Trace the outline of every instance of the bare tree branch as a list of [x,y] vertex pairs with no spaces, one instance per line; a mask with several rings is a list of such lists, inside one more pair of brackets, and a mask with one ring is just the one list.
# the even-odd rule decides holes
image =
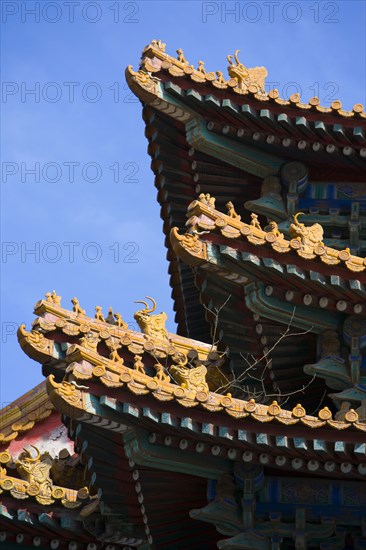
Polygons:
[[[266,349],[261,356],[256,358],[253,354],[240,354],[247,367],[237,376],[236,376],[232,367],[230,367],[232,378],[215,390],[215,393],[224,393],[231,389],[235,389],[245,394],[247,398],[253,398],[257,400],[266,400],[269,398],[277,398],[282,404],[288,401],[291,396],[298,393],[302,393],[312,384],[316,377],[316,374],[305,385],[290,392],[284,393],[279,390],[274,393],[268,393],[265,383],[265,380],[272,363],[271,354],[284,339],[291,337],[303,336],[311,332],[313,327],[303,331],[291,331],[292,326],[296,311],[296,307],[294,307],[291,316],[285,329],[278,337],[271,347]],[[228,302],[231,296],[229,297],[220,308],[217,308],[213,311],[205,306],[206,310],[210,312],[214,317],[214,329],[213,334],[215,338],[219,321],[219,314],[222,309]],[[248,379],[261,385],[259,390],[252,388],[247,384],[245,385],[241,384]],[[263,363],[260,375],[253,374],[253,371]]]
[[218,327],[219,317],[219,315],[221,311],[226,305],[229,301],[231,299],[232,295],[230,294],[223,304],[218,308],[217,309],[216,307],[214,312],[211,310],[204,304],[204,308],[210,313],[214,315],[215,319],[214,324],[212,338],[212,343],[210,352],[213,351],[214,347],[216,347],[220,340],[219,339],[216,343],[216,335]]

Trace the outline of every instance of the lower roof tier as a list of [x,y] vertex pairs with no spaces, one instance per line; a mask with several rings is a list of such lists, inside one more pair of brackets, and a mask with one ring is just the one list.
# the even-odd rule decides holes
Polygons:
[[[230,441],[237,438],[239,449],[241,434],[246,433],[256,450],[256,434],[265,434],[280,441],[282,437],[302,438],[308,441],[304,451],[311,453],[313,434],[317,432],[330,457],[337,461],[337,447],[333,446],[340,434],[355,445],[361,444],[365,429],[363,405],[356,410],[347,405],[334,414],[327,406],[318,408],[317,415],[307,414],[304,406],[297,404],[289,411],[275,400],[268,405],[232,396],[233,384],[221,367],[225,356],[207,346],[164,332],[163,327],[154,335],[136,333],[101,320],[101,310],[97,308],[96,319],[91,319],[79,311],[69,312],[53,301],[45,300],[36,304],[36,311],[42,315],[35,320],[33,331],[28,332],[22,327],[18,330],[21,347],[34,359],[42,363],[44,372],[48,377],[47,385],[50,400],[59,412],[83,422],[94,422],[118,431],[130,422],[129,412],[138,407],[153,411],[151,418],[155,423],[154,415],[167,413],[169,418],[173,413],[184,420],[189,410],[194,419],[192,426],[196,426],[198,421],[204,425],[215,425],[214,438],[221,437],[216,430],[233,430],[237,435],[229,437]],[[144,327],[153,325],[162,318],[145,312]],[[286,450],[289,458],[295,458],[297,453],[295,444]],[[136,412],[136,422],[142,427],[146,419]],[[180,433],[180,422],[172,422]],[[357,464],[357,452],[352,461]]]

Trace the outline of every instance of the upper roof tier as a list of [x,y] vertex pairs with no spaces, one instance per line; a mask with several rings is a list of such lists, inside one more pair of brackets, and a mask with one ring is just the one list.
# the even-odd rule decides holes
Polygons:
[[241,50],[236,50],[233,56],[228,54],[227,59],[229,63],[228,69],[228,78],[226,78],[221,71],[207,72],[203,61],[198,61],[198,68],[194,67],[185,57],[182,48],[177,49],[177,58],[168,55],[165,50],[167,46],[160,40],[152,40],[151,44],[147,45],[142,52],[140,70],[151,74],[146,76],[146,81],[155,82],[151,73],[157,73],[161,71],[173,78],[179,77],[184,80],[184,88],[187,83],[196,88],[200,85],[205,87],[205,92],[210,93],[225,90],[227,96],[232,93],[242,96],[247,96],[261,102],[267,102],[271,106],[276,105],[296,108],[303,111],[317,112],[323,114],[330,114],[342,117],[366,118],[364,107],[360,102],[354,105],[352,111],[343,110],[341,100],[334,100],[329,107],[321,106],[319,97],[313,97],[306,103],[302,103],[299,93],[292,94],[288,100],[279,97],[279,93],[277,89],[266,91],[265,80],[268,75],[267,69],[263,67],[248,68],[240,62],[238,55]]
[[[265,67],[248,68],[238,60],[238,49],[233,56],[228,55],[228,79],[219,71],[207,73],[203,61],[199,61],[197,69],[187,61],[182,50],[177,49],[177,59],[165,53],[165,45],[154,39],[143,51],[139,70],[135,72],[130,65],[126,71],[126,78],[131,88],[144,103],[150,104],[174,118],[186,122],[197,112],[199,113],[208,108],[219,123],[218,110],[226,111],[227,122],[231,121],[235,127],[242,130],[240,138],[245,136],[245,130],[255,129],[279,136],[320,143],[337,144],[343,148],[342,153],[348,157],[352,155],[352,146],[363,159],[366,155],[364,130],[366,114],[362,103],[356,103],[351,111],[342,109],[341,100],[334,100],[329,107],[321,106],[318,96],[311,98],[308,103],[303,103],[299,94],[295,93],[287,100],[280,97],[277,89],[266,90],[265,79],[268,73]],[[329,147],[328,153],[333,152],[333,148]]]
[[[291,160],[309,161],[317,169],[311,175],[312,180],[322,181],[327,175],[338,181],[345,177],[350,181],[357,181],[360,166],[366,166],[366,115],[362,104],[357,103],[351,111],[343,110],[341,100],[333,101],[330,107],[321,106],[317,97],[311,98],[308,103],[302,103],[298,93],[291,95],[289,100],[280,98],[277,90],[266,91],[265,82],[267,71],[264,67],[247,68],[238,60],[238,50],[228,57],[229,64],[228,68],[229,78],[225,79],[221,71],[207,73],[201,60],[196,70],[185,58],[182,49],[177,49],[178,59],[165,53],[165,45],[155,40],[143,50],[139,69],[135,72],[130,65],[126,70],[126,79],[132,91],[146,104],[175,121],[183,124],[187,141],[190,146],[258,177],[277,175],[282,164]],[[330,167],[330,161],[340,165]],[[261,150],[261,154],[255,154],[254,150]]]
[[[341,250],[349,247],[353,255],[362,256],[366,248],[365,223],[366,195],[364,189],[366,161],[366,116],[362,104],[356,104],[351,112],[343,109],[340,101],[334,101],[330,107],[321,106],[317,97],[304,104],[296,93],[287,100],[279,98],[277,90],[267,91],[265,84],[266,68],[247,69],[239,60],[237,52],[229,58],[228,79],[220,72],[207,72],[201,60],[195,69],[185,58],[182,50],[178,50],[178,59],[165,53],[165,45],[155,40],[143,50],[140,67],[136,72],[129,66],[126,71],[127,84],[143,103],[143,115],[158,195],[164,226],[178,332],[203,341],[210,341],[209,330],[196,286],[197,282],[188,267],[176,257],[169,240],[169,233],[174,226],[184,230],[188,205],[202,192],[215,196],[218,209],[223,211],[226,203],[232,200],[243,221],[247,220],[250,211],[284,224],[298,210],[309,214],[324,227],[324,243],[332,248]],[[300,168],[299,181],[293,182],[293,168]]]

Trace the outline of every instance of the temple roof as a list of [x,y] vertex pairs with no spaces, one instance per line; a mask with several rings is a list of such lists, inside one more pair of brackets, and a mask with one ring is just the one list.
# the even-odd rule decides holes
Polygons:
[[[266,67],[248,68],[239,61],[238,55],[240,50],[235,51],[234,56],[228,55],[228,78],[226,79],[221,71],[207,72],[203,61],[200,61],[197,69],[186,60],[182,49],[178,49],[176,58],[169,55],[165,52],[166,45],[159,40],[154,40],[145,47],[142,53],[140,71],[145,71],[145,76],[140,74],[140,85],[144,84],[147,90],[153,86],[155,73],[163,72],[169,75],[168,79],[175,78],[190,83],[190,87],[205,89],[205,93],[220,93],[233,94],[239,96],[247,96],[262,103],[263,108],[269,106],[291,107],[298,110],[302,114],[306,112],[317,113],[321,115],[331,114],[337,117],[366,119],[365,107],[360,103],[355,104],[352,111],[343,110],[341,100],[334,100],[330,107],[321,106],[318,97],[313,97],[306,103],[302,103],[298,93],[294,94],[287,100],[279,97],[278,90],[272,89],[267,92],[265,88],[265,79],[268,74]],[[128,68],[129,72],[133,74],[132,69]]]
[[0,411],[0,446],[6,445],[34,427],[36,423],[40,422],[50,416],[55,409],[48,396],[45,382],[43,382],[22,396]]
[[[343,335],[347,344],[349,327],[355,337],[365,333],[365,258],[352,255],[349,249],[337,250],[323,244],[323,230],[319,223],[308,226],[300,222],[296,214],[289,230],[289,239],[285,238],[277,223],[272,221],[263,229],[256,215],[252,213],[252,222],[242,222],[231,203],[226,214],[216,210],[213,197],[202,195],[199,200],[193,201],[189,207],[185,233],[181,234],[174,228],[171,233],[171,240],[174,251],[185,263],[192,266],[201,289],[200,294],[201,300],[212,313],[225,295],[227,303],[216,320],[223,342],[230,346],[231,353],[243,349],[238,358],[238,375],[244,367],[243,354],[253,338],[257,341],[251,348],[253,354],[263,353],[263,357],[270,357],[269,371],[274,384],[286,393],[309,382],[300,378],[302,372],[319,376],[304,400],[312,395],[315,404],[317,391],[328,393],[333,400],[351,398],[351,391],[334,394],[318,385],[322,377],[332,389],[351,388],[356,382],[360,384],[352,398],[364,399],[362,368],[355,370],[352,379],[346,353],[340,351],[338,343],[333,350],[338,360],[326,359],[316,367],[314,359],[309,359],[309,353],[316,345],[310,334],[326,334],[331,329]],[[290,327],[300,329],[291,342],[282,340],[283,335],[288,333]],[[252,321],[244,320],[248,316]]]
[[[57,502],[58,506],[64,507],[70,509],[74,509],[79,507],[83,504],[90,504],[90,497],[88,489],[84,487],[77,490],[55,484],[48,478],[48,473],[52,466],[52,460],[51,455],[47,452],[41,454],[37,448],[33,446],[36,451],[36,457],[34,458],[28,449],[16,457],[4,450],[0,455],[0,461],[2,466],[0,472],[0,486],[5,495],[9,492],[12,497],[18,500],[23,500],[30,499],[46,507],[51,506]],[[44,483],[41,480],[43,476],[47,481],[47,487],[42,485]],[[19,478],[19,473],[24,476]],[[42,471],[42,475],[38,474]],[[10,471],[15,469],[15,472]]]
[[[217,381],[210,370],[215,370],[217,355],[204,354],[198,359],[197,343],[160,331],[152,341],[147,333],[141,335],[99,319],[93,319],[80,312],[71,312],[62,308],[57,297],[56,303],[44,299],[36,304],[36,312],[42,315],[35,320],[33,331],[27,332],[23,326],[19,331],[20,344],[29,355],[42,363],[50,398],[55,407],[74,422],[97,427],[110,433],[125,433],[126,425],[139,430],[156,429],[163,424],[177,435],[183,437],[185,422],[196,444],[205,434],[205,426],[215,426],[212,438],[229,437],[231,445],[240,450],[243,433],[251,440],[260,434],[280,444],[281,437],[305,438],[307,450],[316,430],[333,460],[338,461],[334,439],[338,440],[341,431],[343,440],[355,444],[353,461],[357,464],[357,445],[362,442],[366,428],[363,408],[358,412],[353,409],[343,409],[334,416],[327,406],[318,410],[317,416],[307,414],[305,408],[299,404],[288,410],[274,401],[269,406],[233,397],[227,391],[231,381],[224,377],[216,391],[210,390],[208,382]],[[253,450],[258,451],[261,445],[254,443]],[[192,364],[187,365],[188,356],[192,357]],[[186,348],[177,350],[178,342]],[[290,458],[293,452],[288,448],[286,452]],[[279,453],[274,443],[273,454]],[[148,314],[152,325],[154,315]],[[144,328],[150,325],[146,317]],[[100,315],[100,307],[95,315]],[[142,342],[151,344],[143,346]]]
[[[207,72],[201,60],[197,70],[187,62],[182,51],[178,51],[178,59],[168,55],[161,41],[154,41],[143,50],[140,68],[136,72],[130,66],[126,71],[127,82],[131,89],[142,101],[152,169],[154,173],[167,247],[173,299],[179,333],[205,341],[212,340],[205,310],[200,303],[199,280],[177,256],[171,246],[169,234],[173,227],[184,230],[186,209],[199,193],[210,193],[217,198],[217,208],[222,211],[227,201],[233,201],[244,222],[248,216],[242,205],[254,212],[253,204],[258,200],[263,179],[280,176],[287,186],[288,175],[282,169],[295,161],[303,163],[308,169],[307,180],[313,183],[311,199],[301,198],[301,206],[307,213],[317,207],[320,218],[326,218],[330,207],[333,213],[328,218],[333,226],[340,223],[340,238],[346,248],[345,230],[348,226],[347,216],[336,216],[347,202],[360,201],[360,214],[364,208],[365,195],[362,191],[366,164],[365,113],[362,105],[356,104],[352,111],[343,111],[340,101],[334,101],[329,108],[320,106],[317,97],[304,104],[296,94],[288,100],[280,99],[276,91],[266,91],[264,79],[267,71],[262,67],[248,69],[235,57],[229,56],[229,78],[225,79],[221,73]],[[354,210],[351,215],[352,231],[360,240],[358,246],[365,250],[365,219]],[[288,203],[275,220],[284,222],[291,213],[291,193],[288,188]],[[342,194],[343,199],[334,201],[339,183],[339,198]],[[328,182],[332,182],[332,191],[327,191]],[[330,226],[326,236],[333,238]],[[340,213],[345,215],[349,205]]]
[[[113,413],[111,422],[106,407],[102,406],[106,413],[104,418],[90,420],[87,405],[81,415],[73,413],[78,403],[73,398],[93,380],[108,393],[119,389],[119,371],[120,363],[133,361],[135,368],[144,369],[141,359],[145,355],[147,369],[151,374],[158,364],[161,369],[158,380],[166,380],[164,365],[174,357],[190,356],[190,360],[214,363],[219,359],[215,347],[167,333],[164,324],[167,316],[163,313],[152,315],[156,306],[150,307],[143,301],[144,307],[134,315],[144,333],[129,330],[120,315],[110,312],[105,318],[101,308],[97,305],[94,319],[87,316],[76,298],[72,300],[73,312],[61,307],[61,298],[54,293],[47,293],[46,299],[36,303],[35,310],[39,315],[33,324],[33,330],[28,334],[22,325],[19,330],[19,341],[24,351],[43,365],[44,375],[48,374],[47,389],[48,395],[66,426],[84,467],[86,479],[94,497],[92,509],[83,515],[84,527],[101,542],[115,542],[127,548],[145,548],[154,541],[161,548],[173,548],[185,543],[198,550],[206,540],[215,544],[217,537],[213,528],[209,526],[202,528],[190,518],[188,512],[192,505],[200,507],[205,504],[206,480],[193,475],[189,477],[190,489],[186,490],[188,478],[184,471],[159,473],[159,485],[164,478],[166,490],[160,488],[159,493],[166,496],[164,507],[156,498],[156,474],[149,463],[137,466],[126,453],[126,445],[131,443],[136,435],[130,423],[117,413]],[[151,390],[143,387],[137,376],[130,386],[137,396]],[[61,395],[56,393],[51,381],[58,384],[57,380],[64,379]],[[91,391],[87,400],[99,409],[96,395]],[[170,518],[166,519],[166,502],[169,502]],[[114,520],[116,524],[112,537],[109,526]],[[64,407],[68,395],[71,399],[72,406]],[[177,525],[176,519],[183,513],[185,518]],[[173,487],[180,495],[177,500],[172,493]],[[97,526],[106,523],[104,534]],[[107,460],[105,453],[106,447],[111,451]],[[152,376],[144,377],[153,384]],[[120,375],[126,374],[126,370],[122,369]],[[82,358],[78,352],[87,354]],[[107,359],[106,369],[103,357]]]
[[[244,223],[238,216],[233,217],[214,209],[209,201],[203,196],[203,200],[196,200],[189,205],[187,214],[189,218],[186,224],[189,231],[186,235],[187,243],[179,235],[176,228],[172,228],[171,237],[176,254],[180,244],[180,254],[184,256],[187,264],[198,264],[207,259],[203,244],[205,240],[209,240],[208,234],[214,233],[223,237],[225,243],[230,244],[238,250],[249,249],[245,245],[241,246],[243,242],[249,243],[250,250],[256,251],[259,255],[270,258],[285,265],[290,263],[311,271],[317,270],[323,273],[338,274],[345,280],[357,278],[362,284],[366,284],[366,277],[364,272],[366,268],[366,258],[351,254],[350,249],[338,250],[323,244],[323,229],[318,223],[307,228],[297,220],[297,214],[293,226],[299,233],[291,239],[286,239],[280,231],[276,222],[269,222],[266,230],[262,229],[256,215],[250,223]],[[325,266],[331,266],[330,270]]]
[[[33,322],[34,329],[28,333],[22,324],[18,332],[19,341],[24,351],[33,359],[41,362],[50,374],[47,383],[48,398],[60,412],[63,400],[73,405],[75,412],[72,416],[84,414],[86,404],[83,400],[83,390],[87,390],[86,381],[104,388],[125,388],[136,396],[150,395],[159,401],[176,403],[183,407],[199,407],[211,413],[221,412],[235,418],[249,418],[259,422],[277,421],[283,424],[292,425],[298,423],[317,428],[323,427],[326,423],[330,428],[341,429],[355,427],[363,432],[366,428],[363,422],[359,423],[357,412],[348,412],[342,421],[334,421],[328,407],[320,411],[318,417],[308,416],[302,406],[298,405],[291,412],[281,408],[275,401],[269,406],[234,398],[229,394],[210,390],[206,382],[207,372],[218,364],[216,352],[212,354],[213,359],[209,360],[211,347],[168,333],[166,339],[156,336],[153,340],[146,335],[68,310],[50,301],[44,300],[36,303],[35,311],[41,315]],[[61,373],[70,373],[72,382],[58,383],[54,378]],[[197,378],[196,390],[190,386],[189,377],[183,384],[184,375],[191,373]],[[188,356],[196,363],[207,367],[184,367]],[[149,365],[146,355],[158,364],[154,366],[155,374],[145,368]],[[224,377],[222,381],[223,390],[230,387],[230,380]],[[144,357],[144,363],[135,363]],[[64,352],[60,352],[60,341]],[[107,347],[99,347],[104,342]],[[161,371],[157,369],[159,365],[163,367]]]
[[[91,496],[88,489],[83,482],[83,468],[77,455],[71,455],[65,447],[58,453],[54,451],[55,444],[47,430],[47,426],[43,426],[40,434],[33,433],[34,429],[27,432],[26,438],[21,442],[24,446],[23,450],[14,452],[12,444],[8,450],[0,452],[0,491],[1,495],[0,518],[1,542],[9,546],[13,543],[38,546],[52,544],[61,549],[66,548],[66,540],[78,540],[81,548],[85,548],[95,538],[83,527],[82,518],[98,510],[99,502],[95,495]],[[46,445],[47,451],[40,451],[37,445],[43,449]],[[63,439],[59,436],[61,445]]]
[[[266,176],[277,173],[279,166],[288,158],[306,158],[324,174],[324,163],[332,159],[346,175],[345,168],[355,170],[365,164],[366,153],[365,130],[366,115],[362,104],[356,104],[352,111],[344,111],[339,100],[334,101],[329,108],[320,106],[318,98],[312,98],[308,104],[301,103],[299,95],[295,93],[288,101],[278,98],[277,90],[265,91],[263,74],[268,73],[264,67],[248,69],[236,59],[235,65],[230,57],[229,74],[235,74],[226,82],[218,82],[211,76],[215,74],[195,70],[186,62],[182,62],[164,53],[154,44],[144,49],[139,70],[135,72],[130,65],[126,71],[126,79],[133,92],[147,105],[171,119],[185,125],[189,144],[210,154],[215,152],[215,135],[220,135],[220,146],[228,145],[235,152],[240,150],[240,155],[233,155],[232,161],[227,157],[228,163],[259,175]],[[243,147],[261,150],[262,154],[248,162],[249,155]]]
[[98,504],[83,484],[83,469],[78,456],[74,454],[74,444],[67,436],[67,431],[61,420],[61,413],[55,409],[47,393],[46,382],[43,382],[0,411],[1,446],[0,453],[0,491],[1,495],[0,518],[1,541],[5,544],[34,544],[58,544],[60,549],[67,548],[62,541],[77,538],[81,548],[86,548],[93,539],[92,535],[84,530],[79,520],[80,514],[89,510],[93,511]]
[[[74,368],[75,378],[82,380],[99,378],[102,385],[115,388],[125,388],[135,395],[150,395],[158,401],[171,402],[185,408],[197,407],[215,415],[215,424],[225,415],[237,419],[248,419],[240,425],[249,428],[253,426],[253,422],[266,423],[273,421],[282,425],[291,426],[298,424],[296,433],[303,433],[298,429],[303,425],[312,429],[321,428],[340,430],[356,428],[362,432],[366,432],[366,423],[360,420],[357,412],[352,409],[346,412],[343,420],[334,420],[331,411],[326,407],[320,410],[317,417],[306,414],[304,407],[300,404],[296,405],[292,411],[284,409],[275,400],[270,406],[258,404],[252,399],[248,401],[232,398],[230,394],[223,395],[205,391],[190,391],[176,384],[138,373],[128,367],[114,367],[112,371],[107,366],[103,367],[99,364],[88,377]],[[68,383],[58,384],[51,374],[47,381],[51,398],[58,407],[74,418],[88,419],[88,404],[78,386]],[[119,372],[119,381],[111,382],[111,376]],[[100,390],[91,385],[91,393],[99,394]],[[109,407],[108,398],[103,397],[101,402]],[[112,392],[112,408],[117,407],[113,402],[117,394]],[[141,398],[143,404],[149,403],[148,398]],[[124,401],[122,393],[119,399],[121,406]],[[126,401],[135,401],[130,396]],[[184,408],[180,414],[184,415]],[[156,405],[150,404],[153,409]],[[90,389],[86,387],[80,389]]]
[[[88,384],[88,392],[84,391],[67,382],[57,383],[51,374],[47,381],[52,400],[62,410],[66,411],[76,421],[100,427],[104,430],[118,431],[118,423],[124,423],[140,432],[150,434],[148,440],[132,438],[126,449],[130,459],[138,455],[139,462],[147,466],[155,464],[154,445],[170,447],[187,451],[187,456],[175,462],[170,459],[168,451],[165,460],[159,455],[160,468],[183,472],[187,471],[205,477],[216,476],[225,469],[224,462],[238,458],[244,453],[243,460],[249,460],[263,452],[267,453],[267,462],[272,468],[286,470],[296,469],[297,462],[290,461],[298,456],[302,458],[298,470],[306,473],[308,459],[326,457],[336,465],[338,475],[345,473],[350,477],[361,477],[365,474],[362,465],[357,469],[364,452],[363,442],[366,424],[358,421],[356,411],[348,411],[343,420],[333,420],[329,409],[323,408],[316,417],[307,415],[305,409],[299,404],[291,411],[285,411],[274,401],[269,407],[234,399],[229,396],[220,396],[198,392],[195,397],[193,392],[150,378],[144,388],[144,376],[137,377],[133,370],[125,367],[121,376],[126,380],[125,386],[119,385],[119,391],[101,389],[92,379]],[[348,449],[347,457],[352,467],[343,472],[344,446]],[[318,475],[324,475],[324,463],[318,471]],[[201,452],[207,457],[203,462],[199,456]],[[285,456],[285,460],[275,460],[278,455]],[[211,457],[217,457],[217,464]],[[195,459],[191,453],[197,453]]]
[[[143,113],[164,225],[179,335],[167,332],[165,312],[156,313],[156,301],[148,296],[134,316],[141,332],[131,331],[120,314],[96,305],[94,317],[88,316],[76,297],[72,299],[72,310],[63,307],[55,290],[37,303],[31,331],[21,324],[17,336],[24,352],[42,365],[45,381],[0,412],[0,456],[0,543],[57,548],[145,550],[154,546],[161,549],[244,548],[293,548],[292,541],[314,547],[344,547],[345,532],[350,528],[357,538],[365,534],[363,481],[366,474],[366,378],[364,374],[366,261],[361,252],[366,249],[366,196],[363,186],[366,161],[365,112],[361,103],[345,112],[339,100],[324,108],[316,97],[303,104],[297,93],[284,101],[275,90],[265,90],[265,67],[246,68],[239,60],[238,51],[228,58],[228,80],[221,71],[207,72],[202,60],[195,70],[179,48],[177,60],[165,53],[165,44],[155,40],[143,50],[140,70],[126,69],[127,82],[144,104]],[[232,538],[220,541],[221,534]]]

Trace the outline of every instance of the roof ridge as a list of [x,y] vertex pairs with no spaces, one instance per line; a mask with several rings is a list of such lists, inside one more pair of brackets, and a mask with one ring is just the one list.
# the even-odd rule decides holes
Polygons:
[[213,230],[219,230],[224,237],[235,239],[244,237],[251,243],[257,246],[270,246],[273,250],[282,254],[294,251],[301,257],[307,260],[314,260],[319,259],[327,265],[342,265],[352,272],[361,272],[366,270],[366,258],[351,254],[349,247],[339,251],[322,243],[323,233],[323,228],[318,222],[307,228],[303,223],[298,222],[297,218],[302,212],[293,215],[294,221],[290,228],[292,240],[287,240],[279,230],[278,225],[275,221],[271,221],[266,228],[262,229],[255,213],[251,214],[252,220],[249,224],[242,221],[237,216],[221,213],[213,207],[214,197],[207,200],[194,200],[188,207],[188,214],[189,218],[187,222],[188,232],[180,236],[176,227],[171,230],[171,240],[174,249],[181,247],[193,252],[193,240],[197,241],[194,255],[198,257],[204,253],[204,248],[198,246],[200,232],[209,232]]
[[207,72],[204,66],[204,62],[200,60],[197,68],[188,62],[181,48],[177,49],[177,58],[165,53],[166,45],[160,40],[153,40],[143,50],[138,73],[134,72],[130,66],[127,70],[127,75],[139,79],[139,84],[150,92],[156,95],[156,83],[159,79],[153,75],[162,71],[166,72],[173,77],[185,77],[199,84],[206,84],[215,89],[228,90],[240,95],[248,95],[263,102],[270,101],[279,105],[295,107],[303,111],[310,110],[321,113],[332,113],[345,118],[355,117],[366,118],[366,114],[363,104],[357,102],[351,110],[343,110],[341,101],[337,99],[332,102],[330,107],[320,106],[320,100],[317,96],[311,97],[307,103],[303,103],[299,93],[292,94],[288,100],[281,98],[277,89],[265,90],[265,79],[268,74],[266,67],[248,68],[238,60],[238,54],[240,50],[236,50],[234,56],[228,55],[227,57],[229,64],[228,68],[229,78],[225,79],[222,71]]
[[0,410],[0,446],[5,445],[16,439],[20,435],[34,427],[34,425],[50,416],[55,409],[48,395],[45,380],[37,386],[20,397],[7,406]]

